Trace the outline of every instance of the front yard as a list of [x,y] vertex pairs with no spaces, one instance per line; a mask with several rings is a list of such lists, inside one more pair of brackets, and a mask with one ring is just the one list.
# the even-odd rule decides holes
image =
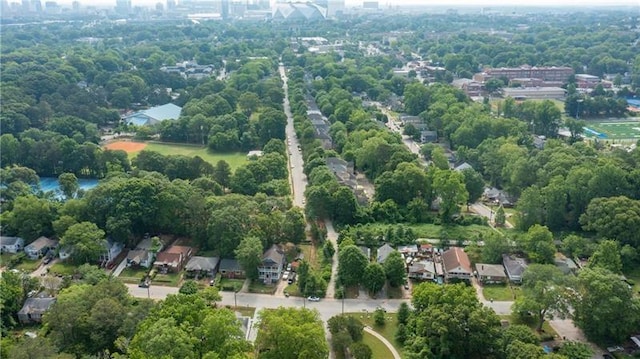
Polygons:
[[520,288],[516,286],[512,286],[505,284],[502,285],[498,284],[487,284],[483,286],[483,295],[486,300],[501,301],[514,301],[520,291]]
[[174,273],[162,274],[158,273],[152,280],[153,284],[161,286],[167,286],[178,287],[180,286],[180,282],[182,278],[182,273]]
[[42,259],[31,260],[29,259],[24,259],[19,264],[14,267],[14,269],[21,270],[21,271],[29,273],[34,271],[39,267],[42,262]]
[[128,267],[123,270],[119,276],[119,279],[125,283],[129,283],[134,284],[140,283],[149,272],[149,269],[142,267],[136,268]]
[[77,269],[78,268],[74,265],[68,262],[58,262],[49,267],[49,273],[53,275],[62,276],[70,276],[75,274]]
[[234,279],[220,278],[216,280],[216,282],[221,291],[233,291],[237,292],[241,289],[243,285],[245,280],[243,279]]
[[273,284],[267,285],[262,282],[258,281],[252,281],[250,285],[249,286],[248,291],[251,293],[274,294],[277,288],[276,284]]

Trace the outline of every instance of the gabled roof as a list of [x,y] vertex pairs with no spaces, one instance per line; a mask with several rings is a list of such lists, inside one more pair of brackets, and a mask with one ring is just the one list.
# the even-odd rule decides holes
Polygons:
[[0,245],[5,246],[12,246],[22,241],[23,242],[24,241],[22,238],[18,237],[12,237],[4,236],[0,236]]
[[284,253],[280,247],[278,245],[274,244],[266,251],[264,253],[262,257],[262,261],[263,265],[267,263],[271,263],[280,264],[284,262]]
[[475,266],[477,272],[479,276],[487,276],[495,278],[506,278],[507,276],[504,269],[503,265],[478,263]]
[[216,269],[220,260],[218,257],[209,257],[193,256],[189,261],[185,267],[186,271],[212,271]]
[[383,246],[379,247],[377,251],[377,255],[376,259],[378,263],[384,263],[388,257],[395,249],[392,247],[387,243],[386,242]]
[[457,268],[459,268],[469,273],[473,272],[472,271],[470,261],[467,255],[462,248],[458,247],[453,247],[443,253],[442,258],[445,271],[449,272]]
[[417,261],[412,263],[409,267],[409,273],[431,273],[436,274],[436,267],[434,262],[430,260],[420,260],[422,261]]
[[528,265],[524,258],[514,257],[503,253],[503,263],[506,270],[510,278],[515,277],[521,277]]
[[36,297],[34,298],[27,298],[21,310],[17,313],[22,315],[33,314],[42,314],[48,310],[55,302],[57,298],[40,298]]
[[466,162],[465,162],[454,168],[454,171],[462,171],[466,169],[473,169],[473,167],[469,164]]
[[145,249],[136,249],[128,252],[127,256],[127,260],[131,262],[140,263],[145,260],[148,256],[149,251]]
[[219,270],[222,271],[241,271],[242,269],[239,263],[236,259],[225,258],[221,259]]
[[29,251],[33,250],[34,251],[38,251],[43,249],[46,248],[56,247],[58,245],[58,241],[42,236],[41,236],[33,242],[25,247],[25,250]]

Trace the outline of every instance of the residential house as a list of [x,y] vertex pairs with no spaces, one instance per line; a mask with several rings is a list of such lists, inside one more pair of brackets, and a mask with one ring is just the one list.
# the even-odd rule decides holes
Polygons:
[[55,302],[57,298],[43,298],[36,297],[32,298],[27,298],[22,308],[18,313],[18,317],[19,321],[23,324],[36,323],[41,323],[43,314],[50,309]]
[[218,257],[211,257],[193,256],[188,262],[185,267],[186,272],[189,277],[200,277],[202,276],[215,277],[220,260]]
[[398,246],[397,250],[402,254],[405,256],[416,256],[418,253],[418,248],[416,244],[413,244],[409,245],[402,245]]
[[469,258],[462,248],[458,247],[452,247],[441,255],[444,268],[444,274],[446,280],[456,279],[469,280],[473,274]]
[[153,265],[155,256],[157,252],[160,248],[154,248],[153,241],[150,236],[146,235],[144,239],[138,243],[135,249],[130,251],[127,255],[127,266],[142,267],[149,268]]
[[259,279],[266,283],[276,283],[281,277],[285,264],[285,255],[283,250],[278,245],[274,244],[268,250],[263,253],[261,265],[258,267]]
[[40,258],[47,254],[50,251],[54,251],[58,245],[58,241],[42,236],[33,242],[26,246],[24,250],[28,257],[33,260]]
[[503,265],[491,264],[477,263],[475,266],[478,280],[482,283],[485,284],[506,283],[508,278],[505,272]]
[[528,265],[524,258],[517,257],[505,254],[503,254],[503,264],[510,282],[515,283],[522,283],[522,276],[524,272]]
[[437,131],[422,130],[421,132],[420,130],[420,142],[423,143],[434,143],[438,141]]
[[556,253],[554,260],[555,265],[565,274],[568,274],[577,272],[579,268],[578,266],[573,259],[567,257],[560,253]]
[[421,243],[419,249],[419,254],[424,256],[425,255],[431,255],[433,252],[433,245],[429,243]]
[[469,163],[465,162],[463,162],[463,163],[455,167],[454,166],[454,171],[456,171],[460,172],[464,170],[469,169],[473,170],[473,168]]
[[383,264],[391,253],[396,249],[392,248],[389,244],[385,243],[385,244],[377,249],[377,254],[376,259],[377,263]]
[[18,237],[14,237],[0,236],[0,253],[16,253],[23,250],[24,246],[24,239]]
[[116,259],[117,256],[121,253],[124,248],[123,243],[117,242],[110,238],[108,238],[105,245],[105,250],[100,256],[99,261],[103,266],[107,265]]
[[193,253],[192,247],[173,245],[163,251],[157,254],[156,259],[153,266],[158,269],[162,273],[166,273],[171,272],[175,273],[180,272]]
[[434,262],[430,260],[421,260],[419,261],[414,261],[408,268],[408,277],[412,279],[421,280],[435,280],[437,276],[436,266]]
[[245,278],[246,274],[236,259],[223,258],[220,262],[219,267],[219,271],[222,277],[230,279],[241,279]]

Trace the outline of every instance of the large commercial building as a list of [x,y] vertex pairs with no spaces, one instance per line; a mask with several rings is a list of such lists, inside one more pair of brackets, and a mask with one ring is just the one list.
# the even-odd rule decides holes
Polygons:
[[518,79],[539,79],[545,82],[559,82],[563,83],[567,82],[570,76],[574,74],[574,70],[570,67],[540,67],[525,65],[519,67],[505,68],[485,68],[483,72],[474,75],[474,81],[484,82],[492,78],[505,78],[509,80]]

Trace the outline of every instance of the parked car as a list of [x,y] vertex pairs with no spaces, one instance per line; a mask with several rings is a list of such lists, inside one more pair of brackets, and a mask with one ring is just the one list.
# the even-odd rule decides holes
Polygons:
[[288,284],[292,284],[294,283],[296,279],[296,275],[295,272],[294,272],[290,273],[290,274],[288,278]]
[[286,271],[285,271],[282,276],[283,281],[284,280],[288,280],[289,278],[290,272]]
[[319,302],[320,300],[320,298],[315,296],[309,296],[307,299],[308,301],[313,302]]
[[45,265],[50,263],[53,259],[51,256],[46,256],[43,260],[43,264],[45,264]]

